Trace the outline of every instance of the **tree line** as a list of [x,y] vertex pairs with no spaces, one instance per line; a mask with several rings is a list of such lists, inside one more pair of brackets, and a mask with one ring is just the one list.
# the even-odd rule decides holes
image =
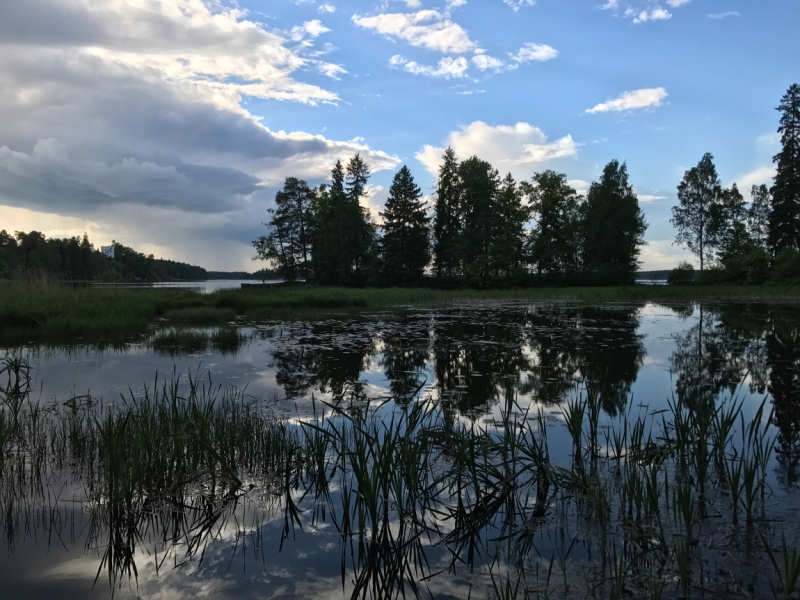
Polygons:
[[13,236],[2,229],[0,233],[0,278],[13,279],[24,279],[44,275],[66,281],[152,281],[175,280],[202,280],[207,278],[207,271],[201,267],[174,261],[154,258],[152,254],[146,255],[114,241],[115,257],[111,260],[90,242],[88,236],[65,238],[48,238],[40,232],[16,232]]
[[[751,200],[748,204],[735,183],[728,189],[722,188],[711,153],[706,153],[696,166],[686,171],[678,187],[678,204],[673,207],[671,221],[677,231],[676,243],[684,246],[699,259],[701,282],[763,283],[770,279],[782,281],[800,278],[800,85],[794,83],[783,96],[777,109],[781,114],[778,131],[781,136],[781,151],[772,158],[777,168],[772,187],[754,184],[750,190]],[[670,275],[670,281],[677,283],[695,280],[694,267],[684,260]]]
[[444,152],[433,197],[431,215],[408,167],[404,165],[394,176],[379,226],[362,205],[370,172],[367,163],[357,153],[345,166],[339,160],[333,168],[330,181],[313,189],[303,180],[290,176],[276,195],[274,208],[269,209],[268,234],[253,241],[257,259],[270,260],[286,281],[306,280],[325,285],[383,285],[414,286],[421,285],[490,287],[515,285],[597,283],[632,283],[647,226],[628,177],[627,166],[614,159],[606,165],[599,180],[593,183],[585,197],[569,185],[566,175],[549,170],[534,174],[530,181],[516,182],[510,173],[503,177],[486,161],[475,156],[459,162],[451,147]]

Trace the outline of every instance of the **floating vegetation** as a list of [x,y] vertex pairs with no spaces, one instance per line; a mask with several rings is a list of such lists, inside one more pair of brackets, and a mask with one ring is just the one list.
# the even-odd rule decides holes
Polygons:
[[235,354],[248,341],[248,336],[236,327],[230,327],[210,329],[178,328],[168,327],[156,330],[145,339],[145,344],[159,353],[172,356],[193,353],[203,353],[209,351],[215,351],[225,355]]
[[[33,534],[32,522],[48,530],[51,545],[79,539],[98,566],[94,585],[106,580],[111,593],[122,584],[136,589],[145,565],[160,574],[189,563],[195,570],[215,558],[212,546],[232,543],[234,556],[242,540],[264,562],[327,526],[338,541],[340,586],[346,598],[437,597],[443,581],[465,586],[480,598],[575,598],[796,597],[800,575],[800,554],[793,543],[798,523],[773,506],[766,481],[775,443],[765,401],[750,419],[734,397],[714,404],[674,398],[666,411],[620,411],[609,427],[599,425],[601,399],[589,388],[578,389],[563,409],[563,418],[519,405],[510,387],[496,418],[484,422],[465,419],[449,406],[426,398],[410,401],[315,403],[312,416],[292,423],[276,418],[269,405],[232,387],[223,388],[190,376],[183,384],[176,378],[110,400],[83,396],[44,406],[31,400],[31,369],[23,358],[8,357],[0,368],[0,511],[10,553]],[[571,443],[566,456],[554,456],[548,436],[564,431]],[[68,482],[72,497],[61,497]],[[223,533],[235,529],[233,540]]]

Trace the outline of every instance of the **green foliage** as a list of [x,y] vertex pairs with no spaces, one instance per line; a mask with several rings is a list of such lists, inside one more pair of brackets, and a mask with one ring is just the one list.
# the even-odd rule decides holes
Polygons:
[[670,271],[668,278],[668,284],[672,285],[679,284],[685,284],[693,282],[695,275],[693,265],[687,261],[681,261],[676,268]]
[[487,162],[474,156],[460,163],[458,170],[461,188],[461,213],[463,221],[463,230],[460,237],[460,254],[465,275],[470,284],[480,286],[486,285],[491,279],[491,261],[489,257],[490,245],[498,227],[497,199],[500,183],[498,172]]
[[719,246],[719,222],[722,212],[722,206],[725,199],[711,153],[706,153],[701,159],[697,166],[685,172],[683,179],[678,187],[679,205],[672,208],[673,215],[671,222],[677,231],[676,243],[685,245],[700,261],[700,272],[704,270],[705,262],[712,256],[712,252]]
[[581,245],[581,201],[576,191],[568,185],[566,175],[548,170],[534,175],[530,183],[523,182],[521,186],[528,199],[535,224],[528,240],[527,248],[529,260],[540,279],[544,275],[558,275],[577,271],[580,267]]
[[276,208],[269,210],[270,220],[266,225],[271,228],[269,235],[260,237],[252,242],[256,252],[256,259],[269,260],[276,264],[278,273],[287,281],[293,282],[300,278],[306,279],[310,278],[311,254],[312,250],[311,243],[313,224],[312,204],[313,194],[305,181],[289,176],[285,181],[283,190],[277,193],[275,200]]
[[639,264],[638,259],[644,240],[647,224],[638,203],[638,199],[628,181],[627,166],[613,159],[605,166],[600,181],[592,183],[583,211],[584,253],[584,269],[599,281],[608,284],[632,283]]
[[777,110],[781,113],[780,124],[777,132],[781,134],[781,150],[773,159],[776,164],[776,175],[771,189],[772,201],[772,210],[769,217],[768,245],[775,256],[785,249],[800,249],[800,85],[792,84],[782,98]]
[[800,280],[800,251],[793,248],[785,248],[776,256],[773,271],[773,277],[776,282],[787,282]]
[[330,187],[322,186],[318,189],[312,207],[316,228],[312,237],[312,258],[314,270],[314,278],[317,282],[328,285],[363,285],[368,282],[375,268],[377,250],[375,225],[359,202],[364,196],[369,174],[368,165],[356,154],[348,163],[346,170],[338,160],[332,172],[332,181]]
[[514,281],[519,279],[525,269],[524,242],[525,238],[524,226],[530,215],[530,210],[522,204],[523,193],[510,173],[502,180],[496,199],[495,207],[496,215],[496,229],[489,246],[490,270],[495,281]]
[[381,241],[383,260],[383,280],[390,284],[406,286],[420,284],[424,271],[430,261],[429,222],[421,197],[421,190],[416,184],[408,168],[404,165],[394,178],[383,215],[384,222],[382,226],[384,235]]
[[440,168],[436,191],[435,212],[433,229],[434,247],[434,268],[437,278],[452,278],[460,273],[459,246],[459,238],[462,230],[461,213],[461,189],[459,174],[459,165],[452,148],[448,147],[443,156],[443,163]]

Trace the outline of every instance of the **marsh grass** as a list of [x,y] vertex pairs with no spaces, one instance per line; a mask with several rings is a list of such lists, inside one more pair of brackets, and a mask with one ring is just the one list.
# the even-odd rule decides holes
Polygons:
[[235,355],[250,338],[237,327],[227,327],[208,329],[180,328],[169,327],[156,330],[145,338],[145,344],[156,352],[172,356],[190,353],[202,353],[210,351],[215,351],[225,355]]
[[[756,596],[795,597],[800,576],[799,552],[784,541],[777,551],[778,523],[756,517],[767,509],[763,492],[774,440],[764,424],[770,421],[763,403],[752,422],[743,418],[742,403],[730,398],[697,414],[687,402],[672,401],[669,411],[639,415],[623,414],[607,434],[609,452],[600,451],[591,394],[577,390],[558,425],[540,411],[521,407],[509,392],[493,420],[467,420],[427,398],[405,404],[314,401],[312,416],[296,425],[275,418],[264,403],[233,387],[223,388],[192,376],[182,385],[177,376],[112,400],[79,396],[44,408],[30,399],[30,366],[11,356],[0,371],[0,513],[10,550],[32,532],[31,523],[44,523],[58,540],[68,539],[70,516],[53,490],[65,479],[82,482],[79,504],[89,520],[85,553],[97,557],[97,581],[137,586],[142,553],[156,557],[156,568],[203,561],[206,548],[231,521],[240,530],[240,511],[248,502],[259,506],[253,527],[276,517],[283,526],[273,544],[279,550],[294,542],[303,528],[330,522],[338,534],[342,592],[353,598],[431,597],[433,579],[474,572],[475,594],[499,598],[652,598]],[[739,527],[727,528],[739,507],[745,510],[748,529],[763,538],[763,545],[747,551],[774,566],[772,589],[742,574],[735,582],[714,579],[720,568],[737,569],[737,565],[715,562],[714,539],[724,534],[734,547]],[[573,442],[566,464],[555,464],[549,448],[547,429],[564,428]],[[731,470],[741,465],[740,503],[732,497]],[[258,552],[271,544],[261,539]]]
[[219,324],[229,321],[232,315],[256,321],[312,315],[334,311],[354,312],[389,308],[402,312],[404,307],[426,305],[434,306],[463,301],[523,300],[528,301],[563,301],[592,303],[634,301],[684,302],[695,299],[743,299],[771,301],[800,298],[800,287],[725,287],[637,286],[610,288],[534,288],[503,290],[437,290],[425,288],[368,288],[362,289],[302,286],[267,286],[263,289],[243,290],[222,290],[206,295],[191,291],[155,289],[59,288],[44,286],[0,286],[0,340],[7,344],[25,342],[33,337],[67,339],[77,337],[123,335],[143,330],[157,318],[168,318],[192,325]]

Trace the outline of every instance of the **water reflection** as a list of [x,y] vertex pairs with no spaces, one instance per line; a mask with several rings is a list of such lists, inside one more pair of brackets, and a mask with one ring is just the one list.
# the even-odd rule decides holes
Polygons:
[[[444,599],[475,588],[488,595],[506,585],[496,578],[501,571],[513,588],[517,571],[542,567],[534,557],[580,562],[596,581],[609,581],[610,547],[602,545],[610,525],[596,517],[627,498],[613,468],[603,474],[602,434],[611,447],[612,431],[640,407],[649,419],[666,408],[669,397],[697,412],[735,394],[744,401],[744,424],[766,393],[770,394],[777,458],[764,476],[792,501],[800,456],[800,320],[793,307],[773,304],[639,305],[582,306],[499,303],[291,323],[251,324],[216,330],[160,329],[123,344],[67,349],[45,345],[12,351],[36,360],[38,378],[65,391],[74,388],[76,377],[116,379],[120,387],[151,379],[153,367],[184,372],[203,359],[215,375],[236,373],[242,410],[267,410],[257,397],[281,397],[305,423],[314,410],[331,411],[319,403],[326,400],[354,418],[381,399],[393,400],[368,421],[354,421],[373,438],[360,449],[332,431],[307,438],[302,426],[285,439],[274,438],[273,420],[229,415],[218,421],[196,401],[179,425],[168,415],[90,422],[87,403],[98,402],[97,394],[42,393],[40,401],[49,442],[38,446],[34,421],[25,432],[8,426],[11,407],[6,398],[0,433],[1,505],[10,558],[0,560],[0,582],[15,577],[1,563],[31,553],[31,539],[48,539],[46,547],[78,548],[93,558],[94,574],[118,591],[120,584],[166,581],[173,570],[197,571],[219,584],[235,559],[245,565],[279,561],[286,573],[318,575],[326,593],[371,597],[425,593]],[[657,523],[628,517],[621,525],[626,540],[619,550],[637,561],[637,568],[665,568],[672,548],[634,550]],[[573,445],[562,422],[563,403],[589,394],[604,412],[589,429],[593,439]],[[421,446],[405,434],[416,426],[382,429],[380,423],[410,418],[420,406],[439,411]],[[632,468],[675,474],[664,466],[670,447],[653,440]],[[703,494],[703,508],[728,503],[723,467]],[[289,557],[311,552],[326,558],[328,569],[302,567]],[[369,487],[378,480],[390,481],[369,503]],[[589,444],[591,460],[582,468],[581,444]],[[78,361],[90,356],[97,366],[83,372]],[[484,452],[480,474],[471,469],[479,452]],[[511,417],[520,421],[505,430],[496,424]],[[175,387],[176,395],[192,385],[184,378]],[[36,446],[39,464],[24,452]],[[755,590],[767,589],[755,573]],[[257,584],[274,592],[276,583]]]

